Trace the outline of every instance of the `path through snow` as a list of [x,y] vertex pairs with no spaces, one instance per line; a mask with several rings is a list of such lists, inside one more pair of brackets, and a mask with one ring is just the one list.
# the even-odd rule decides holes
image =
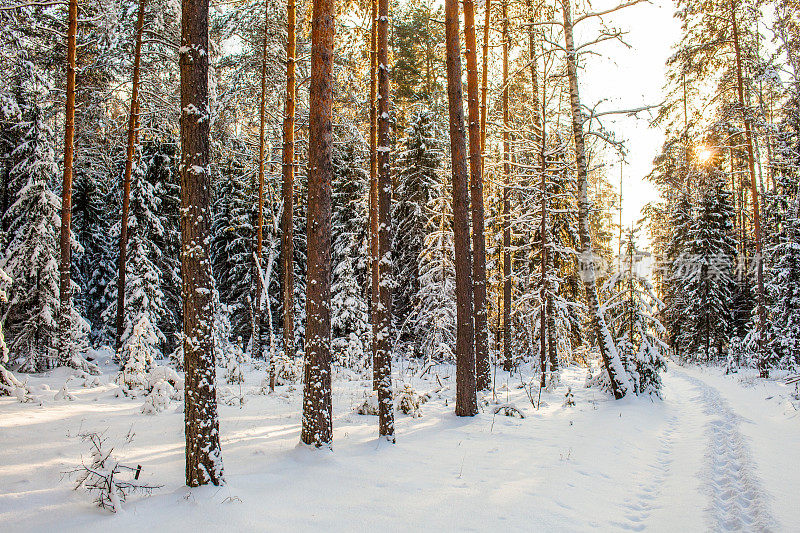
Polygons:
[[[553,392],[543,391],[541,409],[533,408],[522,385],[536,376],[497,374],[497,400],[515,404],[525,415],[524,419],[495,415],[490,404],[475,418],[459,419],[452,414],[455,369],[438,365],[423,380],[397,374],[398,382],[409,382],[418,392],[433,392],[419,419],[397,414],[397,445],[378,445],[376,417],[354,414],[370,384],[340,370],[334,380],[334,452],[317,451],[298,446],[301,389],[285,385],[269,396],[255,394],[265,371],[249,369],[243,389],[248,402],[241,406],[220,405],[222,447],[228,485],[188,490],[183,484],[183,413],[179,404],[154,417],[141,414],[142,399],[117,398],[110,369],[99,388],[69,387],[75,401],[62,403],[52,398],[68,378],[62,370],[29,379],[44,401],[43,407],[0,397],[0,521],[3,531],[164,531],[197,533],[205,530],[448,531],[459,530],[552,531],[800,531],[800,514],[794,501],[800,490],[800,421],[783,384],[671,364],[664,378],[664,401],[629,398],[617,402],[601,391],[583,388],[587,370],[573,366],[563,370],[561,383]],[[86,495],[75,491],[61,473],[77,465],[87,451],[71,436],[84,430],[105,431],[113,439],[135,432],[135,442],[117,453],[126,464],[143,464],[143,481],[165,486],[152,497],[133,497],[118,516],[95,509]],[[573,388],[575,407],[563,407],[567,386]]]
[[675,375],[689,382],[699,393],[692,401],[697,402],[709,419],[705,431],[708,441],[703,474],[705,490],[709,498],[709,528],[714,531],[771,531],[775,526],[775,520],[771,515],[749,446],[739,428],[741,420],[717,389],[703,381],[674,368]]

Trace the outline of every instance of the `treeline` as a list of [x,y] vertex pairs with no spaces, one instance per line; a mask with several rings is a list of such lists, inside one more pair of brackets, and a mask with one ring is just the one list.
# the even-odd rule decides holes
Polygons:
[[[391,362],[395,357],[457,362],[456,414],[467,417],[478,413],[477,391],[491,388],[491,363],[510,371],[531,360],[539,366],[541,387],[556,383],[560,366],[593,353],[600,362],[595,379],[616,396],[659,393],[662,358],[661,324],[655,318],[662,303],[634,265],[640,257],[633,232],[624,238],[610,220],[617,197],[603,172],[603,159],[622,147],[598,120],[580,101],[580,66],[591,46],[623,35],[610,26],[575,43],[574,26],[635,5],[637,0],[598,12],[566,2],[487,2],[477,14],[473,2],[463,2],[463,29],[458,1],[448,0],[443,9],[423,2],[336,5],[330,0],[311,3],[244,2],[209,4],[185,0],[180,13],[174,3],[111,1],[79,6],[72,0],[67,13],[62,3],[4,4],[0,12],[0,68],[7,83],[0,87],[0,197],[3,255],[0,265],[12,279],[3,313],[11,365],[23,371],[43,371],[62,364],[92,370],[87,345],[111,344],[121,365],[171,358],[186,374],[187,484],[221,483],[214,368],[246,347],[252,357],[269,360],[271,389],[279,366],[305,354],[302,442],[323,446],[331,445],[331,363],[373,372],[382,436],[394,440]],[[613,261],[612,241],[617,232],[626,259],[612,276],[597,267]]]
[[668,99],[656,120],[668,133],[650,178],[661,188],[663,200],[648,207],[655,251],[661,261],[656,280],[666,306],[663,313],[667,342],[677,355],[687,360],[725,364],[731,371],[742,366],[757,367],[765,377],[770,369],[797,370],[800,363],[798,348],[800,309],[797,285],[800,275],[798,257],[798,164],[800,160],[798,69],[798,28],[794,3],[780,0],[767,3],[742,1],[700,2],[680,0],[677,12],[683,35],[668,63]]

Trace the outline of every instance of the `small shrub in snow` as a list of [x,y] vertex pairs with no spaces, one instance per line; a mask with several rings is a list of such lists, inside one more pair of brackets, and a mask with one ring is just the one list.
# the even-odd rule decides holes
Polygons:
[[74,401],[75,397],[68,391],[67,387],[67,383],[65,382],[62,388],[55,394],[54,399],[56,401]]
[[574,397],[570,387],[569,386],[565,395],[565,400],[563,406],[566,407],[571,407],[575,406]]
[[523,412],[513,404],[502,404],[504,405],[499,405],[494,408],[494,414],[502,414],[508,417],[516,417],[522,419],[526,418]]
[[175,388],[176,392],[182,392],[184,388],[184,381],[174,369],[166,366],[157,365],[152,368],[148,374],[147,379],[148,385],[148,389],[152,389],[159,381],[165,381]]
[[276,385],[282,385],[302,382],[301,381],[303,376],[303,359],[286,357],[282,352],[276,359]]
[[160,380],[152,388],[150,392],[146,397],[145,402],[142,408],[142,413],[152,415],[157,414],[167,409],[170,405],[176,393],[175,389],[168,381]]
[[[94,496],[94,501],[97,506],[115,512],[122,510],[122,505],[130,494],[137,492],[149,494],[160,486],[146,484],[138,481],[139,474],[141,467],[132,467],[121,464],[113,455],[114,449],[106,446],[106,439],[97,433],[80,434],[81,440],[90,444],[92,461],[88,466],[82,462],[81,466],[69,472],[77,477],[75,490],[82,489]],[[126,442],[131,441],[133,435],[129,435]]]
[[420,408],[428,399],[428,396],[420,395],[408,384],[404,384],[402,388],[397,392],[396,397],[397,409],[403,413],[413,417],[421,417],[422,415]]
[[373,394],[365,395],[364,401],[360,405],[356,407],[356,412],[361,415],[365,415],[376,416],[379,414],[378,409],[378,404],[377,397]]
[[133,331],[122,348],[120,355],[122,366],[116,380],[125,393],[139,389],[147,389],[149,385],[147,376],[158,353],[159,338],[154,328],[145,313],[135,325]]
[[100,376],[92,375],[85,373],[79,377],[83,378],[82,387],[87,388],[93,388],[102,386],[102,381]]
[[154,415],[164,411],[170,406],[172,401],[179,401],[183,398],[184,381],[172,368],[161,366],[154,366],[147,375],[147,386],[148,394],[142,407],[142,413]]
[[244,378],[243,367],[246,361],[246,355],[238,343],[230,345],[233,347],[227,358],[226,371],[226,382],[230,384],[240,384],[244,383]]
[[246,402],[246,395],[241,392],[241,388],[238,393],[230,387],[223,387],[218,390],[218,401],[225,404],[225,405],[242,407]]

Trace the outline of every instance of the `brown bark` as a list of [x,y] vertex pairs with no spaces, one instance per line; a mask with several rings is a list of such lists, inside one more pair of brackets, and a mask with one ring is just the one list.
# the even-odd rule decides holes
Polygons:
[[126,255],[127,249],[131,178],[135,148],[138,131],[137,126],[139,111],[138,95],[139,89],[141,50],[145,0],[140,0],[138,12],[135,37],[134,64],[130,110],[128,124],[126,162],[123,181],[123,191],[122,212],[120,230],[120,243],[118,265],[118,293],[116,323],[116,350],[120,351],[124,325],[125,297]]
[[449,125],[451,146],[453,219],[457,312],[456,356],[457,360],[456,384],[456,402],[455,415],[460,416],[474,416],[477,412],[474,344],[473,340],[472,285],[472,262],[469,238],[469,192],[466,153],[466,139],[462,95],[462,76],[459,28],[459,7],[458,0],[445,0],[446,58],[449,113]]
[[485,6],[482,49],[482,73],[481,96],[481,123],[480,127],[481,135],[481,179],[484,180],[485,168],[486,133],[487,111],[488,75],[488,67],[489,33],[491,17],[491,0],[485,0]]
[[478,95],[477,48],[474,7],[473,0],[464,0],[463,4],[465,23],[464,29],[466,50],[469,136],[470,184],[472,221],[473,271],[473,315],[475,342],[476,378],[481,390],[489,389],[488,335],[486,306],[486,271],[482,160],[481,120]]
[[534,109],[534,135],[537,139],[539,151],[538,155],[539,163],[541,203],[540,224],[540,236],[541,240],[540,263],[540,347],[541,387],[547,386],[548,378],[548,366],[549,356],[547,347],[548,335],[548,318],[550,309],[547,282],[549,264],[547,216],[547,186],[545,168],[545,145],[543,111],[543,107],[540,103],[538,72],[538,61],[536,57],[536,46],[534,25],[535,21],[535,11],[530,0],[528,4],[529,16],[529,49],[532,90],[532,102]]
[[311,71],[309,109],[309,158],[307,235],[308,261],[306,308],[306,372],[301,439],[303,443],[331,447],[332,441],[331,363],[330,344],[331,333],[330,312],[331,246],[331,186],[333,174],[332,159],[332,147],[333,58],[335,26],[335,5],[333,0],[313,0]]
[[379,0],[378,5],[377,34],[378,56],[378,136],[377,159],[379,176],[378,181],[378,192],[379,296],[376,318],[377,331],[376,344],[376,356],[374,362],[374,374],[376,379],[379,411],[379,434],[391,442],[395,442],[391,368],[392,340],[392,293],[389,281],[392,270],[390,228],[391,224],[390,211],[392,184],[390,173],[391,160],[390,155],[390,117],[388,51],[388,0]]
[[[262,347],[261,328],[264,303],[264,295],[262,262],[263,252],[263,230],[265,155],[265,139],[266,87],[267,39],[266,16],[265,18],[264,35],[262,49],[260,113],[258,177],[257,221],[256,234],[256,240],[254,252],[256,281],[256,293],[251,347],[252,351],[251,357],[260,359],[262,355]],[[265,4],[265,14],[269,12]]]
[[759,322],[759,334],[758,341],[760,354],[758,364],[759,372],[761,377],[768,377],[769,373],[767,366],[767,356],[764,346],[765,325],[766,317],[763,269],[762,236],[758,185],[756,176],[752,128],[751,120],[745,105],[741,54],[738,27],[736,17],[736,7],[735,0],[730,0],[731,21],[736,64],[737,80],[737,89],[740,108],[744,118],[746,147],[748,158],[748,166],[750,177],[751,199],[753,215],[754,234],[756,249],[755,257],[757,280],[757,303]]
[[600,304],[596,284],[594,258],[589,227],[590,209],[587,186],[588,175],[583,127],[583,115],[581,111],[577,69],[577,54],[574,44],[570,0],[561,0],[563,11],[563,23],[571,108],[573,137],[575,149],[577,172],[579,229],[578,229],[581,247],[581,270],[589,315],[592,321],[602,361],[608,373],[612,391],[616,399],[622,398],[628,391],[626,371],[622,365],[600,308]]
[[212,280],[209,252],[211,216],[211,182],[209,168],[209,127],[208,78],[209,57],[208,34],[208,0],[182,0],[182,31],[180,53],[181,93],[181,210],[183,305],[183,340],[185,379],[186,485],[223,484],[223,478],[215,386],[215,361],[212,330],[213,324]]
[[[482,65],[481,106],[481,124],[480,128],[481,136],[481,180],[485,180],[485,168],[487,108],[488,80],[488,66],[489,32],[491,17],[491,0],[486,0],[485,5],[483,35]],[[479,360],[476,364],[477,384],[478,390],[488,390],[492,385],[490,370],[488,352],[484,363]],[[498,338],[499,331],[499,327],[496,333],[496,338]]]
[[59,361],[60,365],[65,366],[74,365],[70,339],[71,319],[71,223],[72,173],[74,150],[75,81],[76,67],[76,43],[78,8],[77,0],[70,0],[68,11],[69,15],[67,57],[67,80],[64,155],[64,164],[62,188],[62,202],[60,244],[60,303],[59,310],[60,348]]
[[377,134],[377,34],[378,0],[372,0],[371,8],[372,12],[371,45],[370,54],[371,68],[370,91],[370,188],[369,195],[370,239],[371,300],[371,313],[372,337],[371,347],[373,366],[373,389],[378,391],[378,377],[375,371],[377,352],[377,338],[378,324],[377,311],[380,293],[379,288],[379,263],[378,208]]
[[282,226],[281,249],[282,260],[283,292],[284,352],[287,357],[294,355],[294,321],[293,304],[294,300],[293,257],[294,250],[293,241],[293,211],[294,171],[295,90],[296,80],[295,74],[296,52],[296,7],[295,0],[288,0],[287,7],[287,39],[286,56],[287,82],[284,120],[283,125],[283,158],[282,163],[283,179],[282,188],[283,206],[281,222]]
[[503,68],[503,91],[502,96],[503,118],[503,143],[504,179],[502,212],[503,216],[503,346],[504,352],[503,369],[510,372],[513,368],[513,361],[511,349],[511,309],[512,301],[511,278],[511,256],[510,249],[511,245],[510,228],[510,193],[509,189],[510,175],[510,151],[508,74],[509,69],[508,58],[508,24],[507,1],[502,2]]

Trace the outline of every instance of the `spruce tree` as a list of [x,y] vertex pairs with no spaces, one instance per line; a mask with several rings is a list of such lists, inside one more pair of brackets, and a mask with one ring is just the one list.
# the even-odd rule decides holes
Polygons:
[[409,319],[411,336],[415,339],[415,345],[427,361],[451,362],[455,360],[454,348],[456,339],[456,311],[454,249],[451,198],[446,181],[442,179],[433,189],[431,199],[425,207],[428,218],[422,250],[417,259],[420,288],[414,298],[414,309]]
[[[161,265],[164,252],[158,245],[159,239],[163,238],[165,231],[161,209],[163,200],[154,184],[149,181],[150,169],[160,155],[137,160],[132,177],[128,226],[128,250],[126,264],[125,309],[123,316],[123,331],[120,341],[120,362],[123,366],[127,364],[126,358],[128,341],[137,327],[141,330],[136,345],[146,342],[153,344],[147,348],[154,358],[160,358],[165,348],[166,336],[159,326],[166,321],[175,319],[164,294],[165,281]],[[106,289],[111,293],[106,297],[112,302],[103,315],[109,331],[109,338],[113,338],[118,304],[116,297],[117,284],[116,275]],[[119,233],[119,224],[116,224],[115,233]]]
[[[55,367],[59,344],[58,316],[59,304],[59,237],[61,202],[51,188],[58,171],[53,148],[53,137],[41,104],[48,87],[43,78],[35,72],[32,64],[25,63],[20,80],[20,122],[16,125],[19,142],[11,154],[11,167],[7,178],[10,187],[16,194],[4,217],[8,230],[7,245],[0,266],[15,281],[6,323],[8,330],[12,360],[24,371],[38,372]],[[76,350],[82,349],[80,343],[88,332],[88,325],[72,306],[69,334]],[[77,243],[72,239],[71,246],[78,248]]]
[[368,236],[367,204],[366,200],[368,175],[363,169],[366,150],[358,144],[357,132],[340,135],[340,143],[335,146],[333,157],[334,177],[332,200],[332,258],[333,266],[331,292],[332,355],[341,364],[356,369],[368,367],[369,346],[367,342],[371,334],[368,295],[364,289],[368,284],[367,254]]
[[688,303],[688,296],[687,292],[688,282],[687,273],[683,267],[689,257],[690,233],[694,225],[693,206],[689,195],[682,191],[675,199],[668,204],[669,232],[665,246],[665,256],[660,266],[664,289],[663,301],[665,305],[662,311],[663,323],[666,327],[668,344],[675,350],[682,354],[685,347],[680,343],[688,338],[683,334],[684,326],[688,318],[684,312]]
[[439,186],[444,154],[443,139],[446,134],[436,120],[436,115],[428,108],[422,107],[410,119],[410,124],[401,140],[394,171],[397,178],[397,188],[392,216],[395,226],[394,230],[395,286],[393,304],[396,326],[402,338],[406,339],[410,329],[404,327],[415,305],[421,286],[419,259],[424,249],[430,221],[429,204],[441,191]]
[[800,201],[795,198],[793,207],[787,212],[780,241],[771,251],[770,256],[771,267],[768,272],[769,280],[767,287],[770,300],[767,340],[769,344],[769,364],[774,367],[796,371],[800,370]]
[[732,312],[735,283],[733,276],[735,267],[735,242],[732,235],[733,225],[733,212],[730,201],[730,194],[716,176],[712,176],[701,198],[697,216],[688,237],[690,255],[681,264],[686,284],[686,299],[682,311],[686,319],[679,341],[686,357],[698,359],[702,356],[706,362],[721,359],[727,347],[733,324]]
[[604,306],[609,325],[615,338],[624,366],[631,376],[635,395],[661,395],[661,385],[660,372],[666,369],[665,353],[668,347],[661,339],[665,329],[656,316],[663,304],[658,298],[649,280],[640,270],[643,253],[637,249],[635,231],[630,229],[624,243],[624,254],[621,258],[619,270],[606,281],[605,290],[611,292],[610,298],[605,302]]
[[246,179],[244,167],[235,158],[226,156],[221,163],[215,181],[217,188],[215,192],[212,250],[212,261],[215,279],[221,302],[229,308],[233,337],[250,338],[252,329],[251,304],[251,291],[253,284],[253,260],[254,212],[252,189],[250,180]]

